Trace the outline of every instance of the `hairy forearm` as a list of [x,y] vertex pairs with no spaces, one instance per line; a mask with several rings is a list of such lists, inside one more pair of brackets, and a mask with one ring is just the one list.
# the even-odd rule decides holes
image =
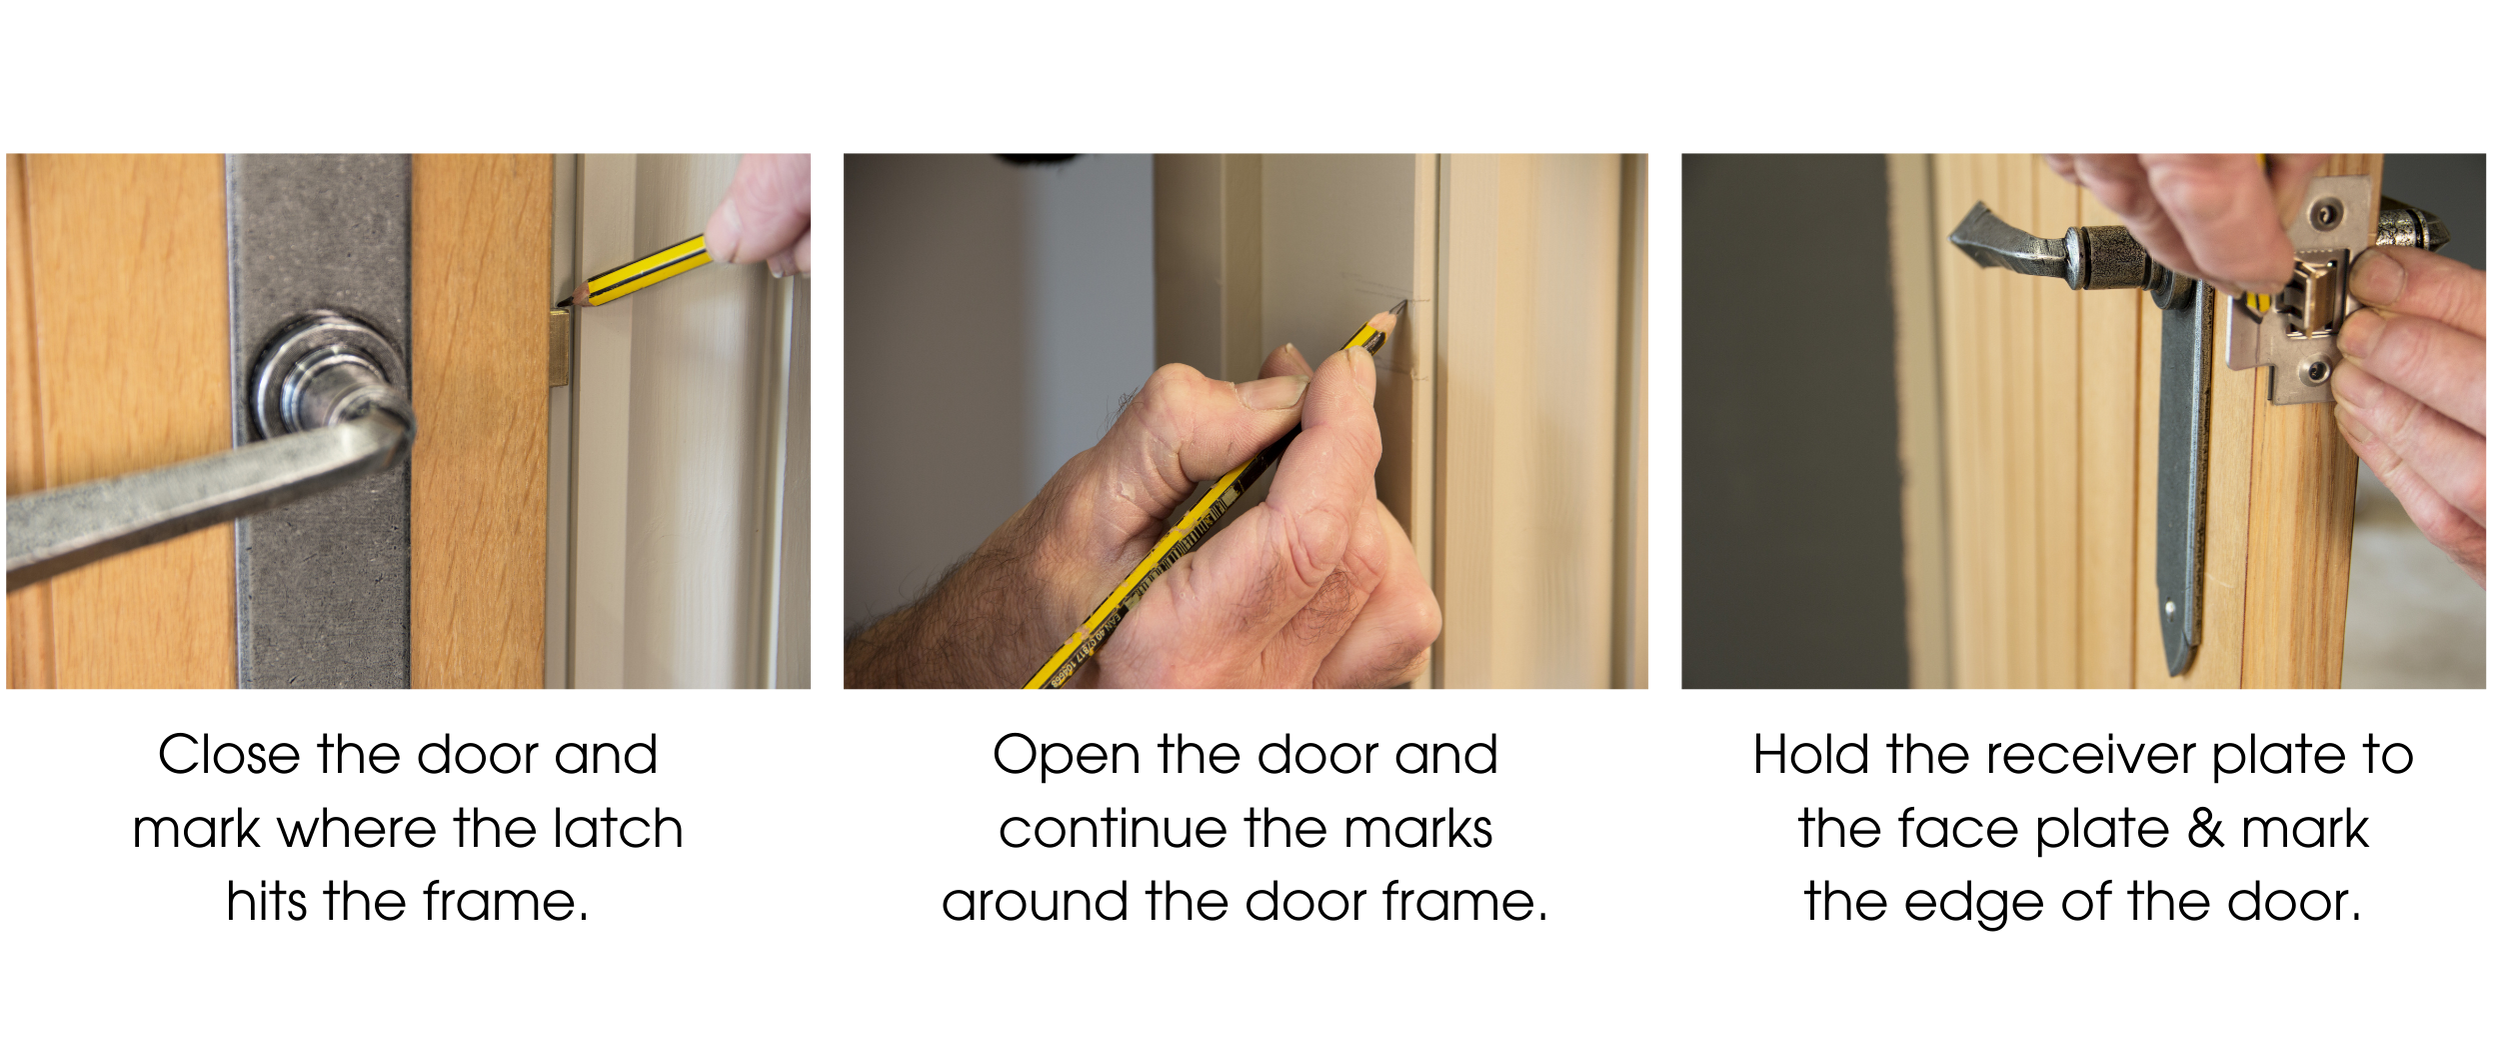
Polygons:
[[1028,538],[1029,512],[1020,512],[962,561],[923,598],[872,624],[843,647],[843,689],[1019,689],[1065,634],[1050,634],[1043,618],[1043,589],[1038,581]]

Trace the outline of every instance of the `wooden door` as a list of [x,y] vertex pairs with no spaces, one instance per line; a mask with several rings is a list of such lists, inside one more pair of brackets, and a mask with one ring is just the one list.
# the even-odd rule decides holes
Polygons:
[[[2071,226],[2120,223],[2094,197],[2052,174],[2037,156],[1898,157],[1892,164],[1913,678],[1919,683],[1977,687],[2332,687],[2340,680],[2356,459],[2338,435],[2328,405],[2274,406],[2267,401],[2263,369],[2229,370],[2214,337],[2210,401],[2201,641],[2185,674],[2169,676],[2157,625],[2154,569],[2161,313],[2141,291],[2074,291],[2058,280],[1981,268],[1943,241],[1974,202],[1985,202],[2010,224],[2050,237]],[[2379,156],[2336,156],[2319,174],[2378,174]]]
[[[552,169],[546,156],[417,156],[411,176],[412,380],[421,436],[411,459],[411,668],[415,686],[537,686],[543,643],[547,347],[545,321]],[[11,495],[178,462],[230,448],[224,160],[217,156],[10,156],[8,164],[8,490]],[[232,687],[235,683],[233,535],[227,524],[118,556],[8,595],[8,683],[13,687]]]

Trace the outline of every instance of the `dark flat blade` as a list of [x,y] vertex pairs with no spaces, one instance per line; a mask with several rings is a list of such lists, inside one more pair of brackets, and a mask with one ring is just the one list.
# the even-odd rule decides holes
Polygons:
[[2181,307],[2163,310],[2157,486],[2156,607],[2170,676],[2182,675],[2192,661],[2200,633],[2202,559],[2207,457],[2208,402],[2212,359],[2212,314],[2216,295],[2200,281]]

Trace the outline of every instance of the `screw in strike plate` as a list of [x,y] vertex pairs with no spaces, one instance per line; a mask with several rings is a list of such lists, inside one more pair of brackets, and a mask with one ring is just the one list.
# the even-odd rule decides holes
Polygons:
[[2311,360],[2304,366],[2302,373],[2304,380],[2313,386],[2325,384],[2332,371],[2330,366],[2325,360]]
[[2331,231],[2340,225],[2343,215],[2343,207],[2339,199],[2329,197],[2317,200],[2310,213],[2310,220],[2314,229],[2321,232]]

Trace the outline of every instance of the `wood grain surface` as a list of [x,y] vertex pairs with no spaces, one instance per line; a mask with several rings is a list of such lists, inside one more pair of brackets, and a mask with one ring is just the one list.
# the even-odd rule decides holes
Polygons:
[[[43,466],[43,440],[34,337],[30,263],[27,245],[26,163],[23,155],[11,154],[6,165],[8,327],[6,332],[8,413],[7,450],[7,495],[47,488]],[[13,688],[55,687],[51,617],[51,585],[47,581],[7,595],[8,685]]]
[[[1980,587],[1978,634],[1981,663],[1973,684],[1985,687],[2008,687],[2020,684],[2013,667],[2014,629],[2008,625],[2017,595],[2012,586],[2013,527],[2007,441],[2009,403],[2004,386],[2011,353],[2006,350],[2005,303],[2014,285],[2001,270],[1982,269],[1971,286],[1976,315],[1972,327],[1976,412],[1974,484],[1978,495],[1974,529],[1979,539],[1977,570]],[[1997,157],[1971,157],[1968,190],[1976,201],[2008,201]],[[1953,206],[1957,218],[1967,207]]]
[[[1443,302],[1437,413],[1441,419],[1436,450],[1436,536],[1433,581],[1443,612],[1443,632],[1436,646],[1437,688],[1492,686],[1497,622],[1493,609],[1494,543],[1486,537],[1495,494],[1487,465],[1496,453],[1496,375],[1501,354],[1495,327],[1500,280],[1491,250],[1449,251],[1442,274]],[[1452,243],[1494,240],[1500,232],[1499,161],[1493,156],[1450,156],[1442,234]],[[1451,461],[1475,461],[1475,467],[1452,470]]]
[[547,331],[544,293],[551,251],[552,160],[546,155],[419,155],[413,163],[411,232],[413,384],[421,431],[419,449],[411,458],[412,680],[417,687],[536,687],[544,683],[546,573]]
[[[2079,684],[2084,687],[2129,687],[2133,679],[2136,596],[2135,441],[2139,410],[2148,410],[2150,400],[2138,400],[2143,364],[2139,351],[2139,311],[2150,306],[2143,294],[2078,293],[2080,361],[2080,471]],[[2080,225],[2118,224],[2118,218],[2089,193],[2079,193]]]
[[[417,685],[537,685],[543,625],[545,454],[544,282],[550,177],[545,157],[419,157],[414,171],[414,380],[424,448],[413,457],[414,680]],[[12,494],[203,457],[229,448],[224,177],[218,156],[11,158],[10,197],[9,488]],[[11,686],[218,687],[234,685],[232,528],[219,526],[99,562],[9,596]]]
[[[1935,251],[1941,424],[1946,478],[1946,540],[1951,683],[1965,688],[1992,685],[1981,622],[1989,613],[1980,574],[1984,551],[1978,521],[1982,496],[1977,448],[1983,440],[1979,416],[1977,312],[1977,268],[1956,250],[1941,248]],[[1936,156],[1932,165],[1931,239],[1940,241],[1976,197],[1971,164],[1965,156]]]
[[1916,688],[1941,688],[1951,684],[1949,625],[1950,587],[1946,550],[1946,456],[1943,444],[1943,400],[1937,306],[1937,250],[1942,245],[1934,236],[1932,162],[1924,155],[1887,156],[1887,180],[1895,326],[1895,364],[1899,454],[1902,471],[1902,512],[1907,635],[1909,643],[1909,686]]
[[[2170,678],[2158,630],[2153,561],[2156,542],[2161,312],[2139,293],[2069,291],[2060,281],[1977,267],[1957,251],[1939,250],[1935,278],[1944,435],[1953,683],[1970,687],[2298,687],[2335,685],[2340,678],[2355,461],[2324,406],[2274,407],[2265,400],[2265,370],[2227,370],[2215,340],[2210,398],[2201,643],[2187,673]],[[2117,223],[2097,200],[2058,179],[2034,156],[1937,156],[1931,163],[1934,235],[1941,239],[1978,200],[2026,232],[2053,237],[2069,226]],[[2376,156],[2338,156],[2321,173],[2378,173]]]
[[[34,156],[11,162],[10,493],[114,476],[220,452],[231,446],[223,163],[218,156]],[[80,568],[10,595],[10,685],[30,687],[231,687],[235,682],[232,527],[220,525]]]
[[[2008,593],[2007,676],[2005,685],[2025,688],[2041,686],[2042,619],[2046,593],[2040,587],[2042,545],[2039,376],[2046,351],[2037,322],[2037,301],[2049,280],[1997,271],[2012,278],[1994,280],[2001,295],[2002,344],[2030,344],[2033,349],[2004,352],[2000,377],[2003,452],[1999,473],[2005,485],[2007,553],[2004,584]],[[2006,220],[2025,230],[2042,227],[2029,166],[2037,160],[2029,156],[1994,156]]]
[[2176,678],[2169,676],[2157,620],[2159,599],[2151,570],[2157,541],[2158,406],[2161,312],[2147,301],[2140,311],[2143,317],[2141,366],[2147,374],[2139,462],[2138,596],[2133,610],[2138,643],[2135,661],[2139,687],[2239,688],[2246,581],[2252,567],[2247,541],[2248,515],[2249,434],[2253,420],[2251,392],[2262,398],[2260,371],[2232,371],[2221,364],[2223,345],[2215,339],[2208,365],[2211,370],[2200,644],[2187,671]]
[[[2247,538],[2251,563],[2267,564],[2249,571],[2245,625],[2243,682],[2247,687],[2322,688],[2340,686],[2349,577],[2357,459],[2333,422],[2331,403],[2275,407],[2266,403],[2262,380],[2254,388],[2255,414]],[[2355,216],[2374,229],[2379,205],[2375,190],[2383,184],[2383,155],[2346,154],[2330,157],[2317,175],[2369,175],[2374,192]]]
[[[2040,645],[2038,685],[2068,689],[2081,685],[2082,540],[2081,535],[2081,389],[2084,367],[2081,338],[2081,307],[2086,296],[2056,281],[2034,278],[2032,284],[2039,341],[2035,387],[2038,415]],[[2060,230],[2080,224],[2081,189],[2062,180],[2036,157],[2025,157],[2035,197],[2034,220],[2038,228]]]
[[1444,252],[1448,267],[1441,370],[1443,447],[1437,458],[1442,509],[1437,529],[1444,622],[1440,682],[1445,687],[1605,687],[1612,679],[1615,402],[1622,160],[1617,156],[1451,156]]

